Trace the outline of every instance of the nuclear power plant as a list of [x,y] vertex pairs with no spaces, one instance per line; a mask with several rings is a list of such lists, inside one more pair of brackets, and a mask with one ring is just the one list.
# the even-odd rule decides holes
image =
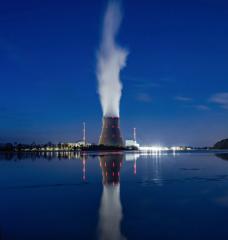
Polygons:
[[122,147],[124,146],[123,137],[122,139],[120,128],[119,118],[117,117],[103,117],[103,122],[101,135],[100,136],[99,145],[109,146]]

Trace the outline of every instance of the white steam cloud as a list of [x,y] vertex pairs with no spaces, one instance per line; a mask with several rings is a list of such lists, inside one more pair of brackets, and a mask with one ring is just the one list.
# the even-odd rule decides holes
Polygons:
[[121,13],[120,4],[118,1],[113,0],[109,2],[104,18],[102,40],[98,54],[97,59],[97,75],[99,87],[98,88],[103,112],[103,116],[108,116],[119,117],[119,108],[120,100],[121,96],[122,86],[119,75],[121,70],[126,64],[126,59],[128,54],[127,50],[122,48],[116,44],[115,40],[121,21],[122,17]]

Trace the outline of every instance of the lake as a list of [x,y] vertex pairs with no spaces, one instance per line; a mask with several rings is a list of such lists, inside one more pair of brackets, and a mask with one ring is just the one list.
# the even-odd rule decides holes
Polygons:
[[103,240],[144,239],[228,239],[228,152],[192,152],[152,154],[126,153],[117,152],[113,153],[92,153],[88,154],[68,153],[24,154],[0,154],[0,239],[6,240],[57,239],[99,239]]

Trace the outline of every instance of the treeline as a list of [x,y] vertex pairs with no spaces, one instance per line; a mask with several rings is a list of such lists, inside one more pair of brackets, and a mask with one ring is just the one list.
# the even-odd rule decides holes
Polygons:
[[54,144],[50,142],[46,144],[34,144],[36,143],[28,144],[20,144],[15,143],[15,144],[10,143],[0,144],[0,151],[3,152],[37,152],[58,151],[112,151],[131,150],[138,150],[138,148],[133,146],[128,148],[124,147],[112,146],[108,146],[92,144],[84,146],[85,145],[72,146],[72,144],[63,143],[55,144]]
[[216,149],[228,149],[228,139],[224,139],[220,141],[215,144],[214,147]]
[[64,143],[54,144],[50,142],[49,143],[43,144],[34,144],[36,143],[28,144],[24,144],[18,143],[20,144],[14,143],[15,144],[10,143],[0,144],[0,151],[8,152],[17,151],[15,152],[28,151],[75,151],[80,149],[82,147],[80,146],[71,146],[70,144]]

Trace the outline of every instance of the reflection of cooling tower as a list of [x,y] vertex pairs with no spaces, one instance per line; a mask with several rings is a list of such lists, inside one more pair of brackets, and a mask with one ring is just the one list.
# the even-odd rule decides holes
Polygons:
[[119,118],[117,117],[104,117],[103,119],[103,123],[102,130],[99,142],[100,145],[110,146],[123,147],[123,138],[122,140],[119,124]]
[[123,154],[111,154],[105,155],[99,157],[101,169],[102,169],[103,181],[103,190],[99,212],[98,231],[98,240],[126,240],[121,231],[121,223],[123,215],[122,211],[122,207],[120,199],[120,186],[119,182],[120,174],[120,169],[122,164],[123,158]]
[[100,159],[100,165],[102,169],[103,180],[103,184],[117,184],[119,183],[120,173],[120,169],[122,165],[123,157],[123,155],[121,154],[114,154],[110,155],[104,155],[99,157]]

